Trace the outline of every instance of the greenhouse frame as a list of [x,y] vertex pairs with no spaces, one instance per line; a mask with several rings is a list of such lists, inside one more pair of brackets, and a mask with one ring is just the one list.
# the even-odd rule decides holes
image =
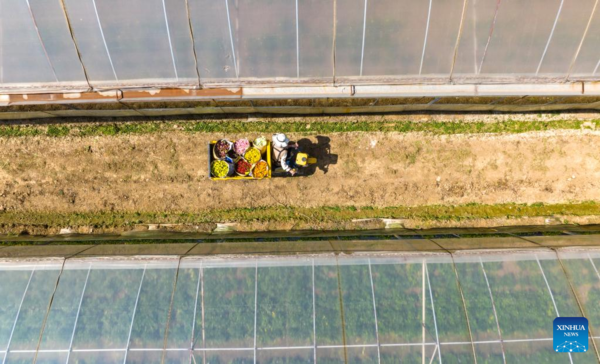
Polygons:
[[219,114],[321,114],[423,112],[548,112],[563,110],[600,110],[600,19],[599,0],[532,0],[521,2],[506,0],[131,0],[0,0],[0,120],[76,117],[142,117]]
[[[318,251],[328,242],[302,242],[308,249],[299,255],[206,253],[211,249],[231,249],[234,243],[155,245],[58,245],[43,247],[14,246],[2,249],[4,257],[0,266],[0,343],[2,363],[420,363],[599,363],[600,281],[600,252],[596,235],[554,236],[448,238],[432,236],[422,239],[402,237],[395,241],[339,241],[346,253]],[[586,316],[590,323],[590,344],[587,352],[555,353],[552,341],[553,318]],[[281,249],[285,245],[261,242],[245,244],[243,249]],[[158,247],[175,255],[155,255]],[[34,251],[38,257],[24,257]],[[56,251],[66,256],[57,258]]]
[[523,2],[504,0],[433,0],[425,1],[391,0],[27,0],[0,0],[0,92],[94,90],[134,87],[160,87],[209,88],[214,86],[316,84],[435,84],[544,83],[548,84],[598,80],[600,64],[600,13],[597,0],[566,1],[562,0],[534,0]]

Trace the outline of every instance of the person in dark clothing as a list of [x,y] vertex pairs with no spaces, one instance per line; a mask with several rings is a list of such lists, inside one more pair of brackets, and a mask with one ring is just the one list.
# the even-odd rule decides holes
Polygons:
[[273,150],[273,159],[284,171],[290,173],[293,177],[298,171],[295,161],[298,153],[298,147],[296,143],[290,142],[288,137],[284,133],[273,134],[272,140]]

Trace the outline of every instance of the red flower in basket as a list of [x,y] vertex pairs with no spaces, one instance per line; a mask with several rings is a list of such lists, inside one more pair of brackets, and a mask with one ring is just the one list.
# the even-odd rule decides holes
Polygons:
[[236,173],[237,173],[241,175],[247,175],[249,172],[252,166],[249,162],[243,159],[240,159],[236,164]]

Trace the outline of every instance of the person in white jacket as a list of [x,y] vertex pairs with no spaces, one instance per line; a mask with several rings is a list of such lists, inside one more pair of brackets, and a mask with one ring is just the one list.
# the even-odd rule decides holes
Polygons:
[[273,153],[273,157],[276,162],[280,165],[285,172],[289,172],[293,177],[297,172],[294,161],[298,146],[294,143],[289,141],[289,139],[286,135],[282,133],[272,135]]

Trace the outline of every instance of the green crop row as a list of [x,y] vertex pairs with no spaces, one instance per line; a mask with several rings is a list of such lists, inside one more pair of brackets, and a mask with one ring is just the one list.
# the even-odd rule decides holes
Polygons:
[[277,132],[314,134],[319,133],[354,132],[421,132],[439,135],[456,134],[491,133],[519,133],[550,130],[592,128],[600,127],[600,120],[586,121],[579,120],[525,121],[513,120],[494,122],[434,121],[419,122],[413,121],[358,121],[336,122],[276,122],[254,121],[246,122],[242,121],[176,120],[146,121],[65,124],[57,125],[0,125],[0,137],[16,137],[39,136],[55,137],[76,136],[82,137],[89,136],[110,136],[136,134],[147,134],[178,131],[190,133],[246,133],[250,132],[265,133],[273,133]]
[[594,201],[553,204],[520,204],[510,203],[489,205],[472,203],[463,205],[441,205],[378,207],[330,206],[309,208],[280,206],[218,210],[211,210],[191,213],[135,212],[110,212],[106,211],[77,213],[39,212],[20,211],[16,212],[9,211],[0,213],[0,230],[9,230],[14,226],[24,226],[52,228],[69,226],[73,227],[88,226],[99,228],[114,228],[129,227],[139,224],[199,224],[229,222],[291,222],[314,223],[340,223],[360,219],[392,218],[399,219],[415,219],[423,221],[461,221],[477,219],[515,218],[546,216],[600,216],[600,204]]

